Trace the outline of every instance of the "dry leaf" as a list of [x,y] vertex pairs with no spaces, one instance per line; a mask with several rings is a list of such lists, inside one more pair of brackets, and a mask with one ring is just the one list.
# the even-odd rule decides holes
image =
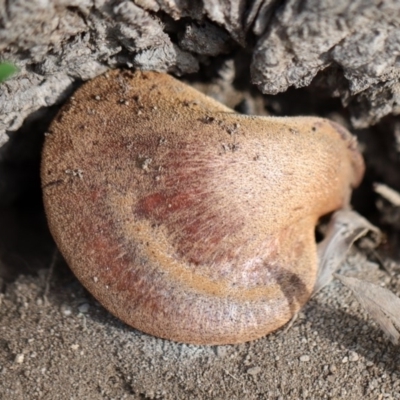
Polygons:
[[322,242],[318,246],[319,268],[317,280],[314,289],[313,294],[315,294],[325,286],[332,280],[332,276],[342,264],[349,250],[355,241],[368,234],[371,233],[375,236],[375,243],[378,244],[380,240],[380,230],[374,226],[356,212],[349,210],[339,210],[333,214],[328,229],[326,236]]
[[364,281],[358,279],[337,274],[333,275],[340,280],[342,284],[351,289],[357,299],[362,306],[379,325],[382,329],[389,337],[393,344],[398,345],[400,334],[398,328],[400,328],[400,298],[388,290],[377,285]]

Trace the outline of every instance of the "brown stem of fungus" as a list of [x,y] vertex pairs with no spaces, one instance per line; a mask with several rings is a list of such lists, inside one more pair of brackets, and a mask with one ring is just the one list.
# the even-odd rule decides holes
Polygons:
[[82,283],[107,309],[130,325],[153,335],[178,341],[202,344],[236,343],[256,339],[282,326],[301,308],[311,295],[316,281],[318,262],[314,231],[318,219],[325,214],[348,207],[351,191],[362,179],[364,164],[353,137],[347,130],[328,120],[311,117],[282,118],[252,117],[240,115],[168,75],[152,72],[113,71],[84,84],[54,120],[45,144],[41,171],[45,207],[51,231],[64,257]]

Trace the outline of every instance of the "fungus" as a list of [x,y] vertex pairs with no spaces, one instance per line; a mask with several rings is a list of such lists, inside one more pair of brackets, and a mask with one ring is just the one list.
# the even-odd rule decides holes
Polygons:
[[[325,119],[310,117],[281,118],[273,117],[252,117],[240,115],[165,73],[114,71],[84,84],[64,107],[52,124],[44,146],[41,173],[45,208],[51,232],[64,258],[83,285],[112,313],[133,327],[156,336],[182,342],[201,344],[222,344],[243,342],[261,337],[285,324],[308,301],[316,282],[319,261],[332,260],[332,249],[323,242],[324,249],[318,257],[314,231],[320,217],[338,210],[348,210],[352,190],[363,178],[364,164],[353,136],[340,125]],[[370,229],[361,218],[362,229]]]

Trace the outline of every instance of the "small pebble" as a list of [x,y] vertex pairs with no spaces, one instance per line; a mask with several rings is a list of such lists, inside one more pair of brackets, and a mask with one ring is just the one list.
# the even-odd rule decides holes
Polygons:
[[334,383],[336,379],[334,375],[328,375],[327,378],[326,378],[328,382],[333,383]]
[[62,305],[61,306],[61,311],[64,316],[70,316],[72,314],[72,310],[71,310],[70,306],[69,306],[65,304],[64,304]]
[[224,346],[217,346],[216,351],[218,357],[225,357],[227,352],[227,348]]
[[72,350],[76,350],[80,347],[79,346],[78,344],[75,344],[71,345],[71,347]]
[[24,354],[21,353],[21,354],[16,355],[15,360],[16,363],[21,364],[23,363],[24,359]]
[[348,357],[346,356],[342,359],[342,363],[347,363],[348,361]]
[[308,355],[304,355],[300,356],[300,361],[302,362],[306,362],[310,361],[310,356]]
[[349,354],[349,361],[351,362],[355,362],[359,360],[359,356],[356,352],[352,351]]
[[90,305],[88,303],[85,303],[81,304],[78,308],[79,312],[82,313],[86,313],[89,311]]
[[250,375],[254,376],[258,374],[262,371],[260,367],[258,365],[257,367],[253,367],[248,369],[247,372]]
[[375,364],[371,361],[367,361],[366,364],[367,367],[371,367]]

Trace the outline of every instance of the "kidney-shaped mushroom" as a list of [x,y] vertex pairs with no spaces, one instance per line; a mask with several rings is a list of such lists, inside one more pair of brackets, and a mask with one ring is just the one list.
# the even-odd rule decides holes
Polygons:
[[318,260],[314,228],[321,216],[348,206],[352,188],[359,185],[365,167],[353,136],[340,125],[325,119],[310,117],[283,118],[243,116],[166,74],[151,72],[113,71],[84,84],[63,108],[51,126],[44,147],[41,173],[45,208],[52,234],[63,256],[81,282],[108,310],[131,326],[156,336],[184,342],[207,344],[237,343],[258,338],[282,326],[302,307],[311,295],[316,279]]

